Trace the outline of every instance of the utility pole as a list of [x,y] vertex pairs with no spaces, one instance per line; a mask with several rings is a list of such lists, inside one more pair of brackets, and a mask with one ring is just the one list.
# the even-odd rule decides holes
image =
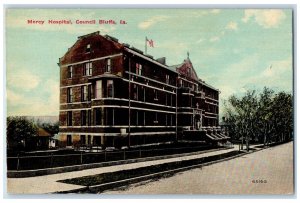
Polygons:
[[178,97],[178,78],[177,76],[176,83],[176,96],[175,101],[176,99],[175,103],[176,101],[176,109],[175,107],[176,111],[175,116],[176,132],[176,137],[175,139],[177,143],[178,140],[178,119],[177,121],[178,117],[177,114],[178,116],[178,101],[177,103]]
[[128,129],[128,148],[130,148],[130,141],[131,125],[130,127],[131,123],[131,57],[129,57],[129,66],[128,70],[130,71],[128,71],[129,77],[129,84],[128,82],[129,86],[128,93],[129,94],[128,99],[129,104],[128,113],[128,117],[129,121],[128,119],[129,124]]

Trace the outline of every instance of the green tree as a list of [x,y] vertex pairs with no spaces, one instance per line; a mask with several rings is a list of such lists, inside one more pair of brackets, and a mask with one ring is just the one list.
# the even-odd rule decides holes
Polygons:
[[53,135],[58,133],[59,131],[59,122],[51,123],[43,123],[39,122],[37,125],[42,128],[49,132],[49,133]]
[[292,98],[291,94],[288,94],[284,92],[278,92],[280,93],[276,94],[273,100],[272,107],[273,112],[271,121],[272,120],[274,124],[274,128],[273,126],[274,131],[271,136],[271,137],[273,141],[282,142],[291,139],[291,135],[293,130],[293,121]]
[[17,117],[8,117],[7,120],[7,141],[8,149],[17,149],[21,147],[21,146],[25,147],[26,146],[26,142],[30,140],[31,137],[35,135],[37,130],[36,127],[32,121],[30,121],[25,117],[21,117],[15,116]]
[[257,134],[258,132],[258,137],[260,141],[263,141],[264,145],[265,145],[270,142],[270,136],[272,129],[273,125],[272,127],[271,117],[273,113],[272,107],[272,103],[273,103],[272,99],[274,96],[274,91],[268,88],[264,87],[263,92],[260,94],[259,99],[259,105],[257,111],[258,126]]
[[234,95],[231,96],[228,101],[231,107],[232,108],[224,108],[227,109],[227,117],[231,122],[231,123],[234,127],[234,133],[236,133],[236,138],[241,139],[242,143],[242,148],[243,150],[244,141],[246,141],[246,146],[248,151],[249,149],[249,142],[254,136],[254,130],[253,126],[256,121],[255,122],[256,116],[256,111],[258,104],[256,95],[255,91],[247,91],[245,95],[241,98],[239,98]]
[[257,97],[256,91],[247,91],[244,96],[240,97],[240,98],[234,95],[230,96],[227,102],[225,102],[225,114],[227,122],[231,125],[230,129],[230,133],[235,140],[241,140],[242,150],[245,140],[247,149],[249,151],[249,143],[251,140],[255,140],[265,145],[271,142],[281,142],[290,140],[293,129],[293,106],[292,95],[284,92],[280,92],[275,95],[273,90],[265,87],[262,92]]

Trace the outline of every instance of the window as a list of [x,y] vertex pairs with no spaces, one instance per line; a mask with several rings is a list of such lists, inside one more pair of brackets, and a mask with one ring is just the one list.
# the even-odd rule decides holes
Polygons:
[[138,111],[138,117],[137,115],[138,119],[138,125],[142,126],[143,124],[144,126],[144,113],[146,112],[142,111]]
[[138,75],[142,75],[142,65],[138,63],[136,63],[136,74]]
[[100,121],[102,120],[101,109],[100,108],[96,108],[95,111],[95,124],[97,125],[101,125],[102,122]]
[[80,143],[81,145],[85,145],[86,143],[86,136],[85,135],[81,135],[80,138]]
[[88,99],[87,97],[88,101],[91,101],[91,85],[88,85],[88,97],[87,95]]
[[105,119],[106,123],[104,124],[109,125],[111,126],[114,125],[114,116],[115,118],[114,111],[115,113],[114,108],[106,108],[105,111]]
[[68,72],[67,76],[68,78],[72,78],[73,74],[73,67],[72,66],[68,66]]
[[88,121],[87,122],[88,126],[91,126],[91,110],[88,110],[88,116],[87,114]]
[[88,100],[88,87],[86,86],[82,86],[81,89],[81,101],[83,102]]
[[130,125],[137,125],[136,121],[137,123],[137,110],[131,110],[130,113],[131,113],[130,118]]
[[166,84],[169,84],[170,80],[169,82],[169,75],[166,75]]
[[67,146],[71,146],[72,144],[72,136],[71,135],[67,135]]
[[108,72],[111,72],[111,59],[109,58],[107,59],[106,60],[106,70],[104,71]]
[[165,125],[168,126],[168,114],[165,114],[165,118],[166,120],[165,121]]
[[154,100],[158,101],[156,100],[158,100],[157,91],[158,90],[154,89]]
[[67,103],[72,103],[73,99],[73,95],[72,88],[67,88]]
[[114,80],[107,80],[107,97],[114,97],[113,81]]
[[98,98],[102,98],[102,82],[103,81],[100,80],[96,81],[96,93],[95,91],[96,95],[95,93],[95,98],[100,99]]
[[166,101],[166,105],[168,105],[168,95],[170,94],[166,93],[165,95]]
[[86,48],[86,52],[90,52],[91,48],[91,45],[89,44],[87,44]]
[[91,76],[92,74],[92,62],[88,62],[90,63],[85,63],[83,71],[83,76]]
[[88,135],[88,143],[86,144],[91,145],[91,135]]
[[155,113],[155,117],[154,124],[158,124],[158,115],[156,111]]
[[67,114],[67,126],[72,126],[72,111],[68,111]]
[[177,86],[182,87],[182,81],[183,80],[179,79],[179,85]]
[[81,113],[81,124],[82,126],[86,126],[86,110],[82,110]]
[[133,86],[133,98],[134,100],[138,100],[138,87],[135,83]]

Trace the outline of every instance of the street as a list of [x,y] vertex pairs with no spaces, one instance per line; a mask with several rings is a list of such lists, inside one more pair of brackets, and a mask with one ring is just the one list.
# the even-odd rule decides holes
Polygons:
[[263,150],[234,159],[195,169],[179,173],[169,178],[163,178],[158,180],[148,181],[117,189],[103,192],[102,194],[293,194],[294,189],[293,180],[293,142],[280,145]]

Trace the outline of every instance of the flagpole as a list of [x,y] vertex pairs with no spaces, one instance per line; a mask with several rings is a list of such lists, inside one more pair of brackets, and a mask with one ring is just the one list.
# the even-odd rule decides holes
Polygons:
[[145,37],[145,54],[147,54],[147,37]]

